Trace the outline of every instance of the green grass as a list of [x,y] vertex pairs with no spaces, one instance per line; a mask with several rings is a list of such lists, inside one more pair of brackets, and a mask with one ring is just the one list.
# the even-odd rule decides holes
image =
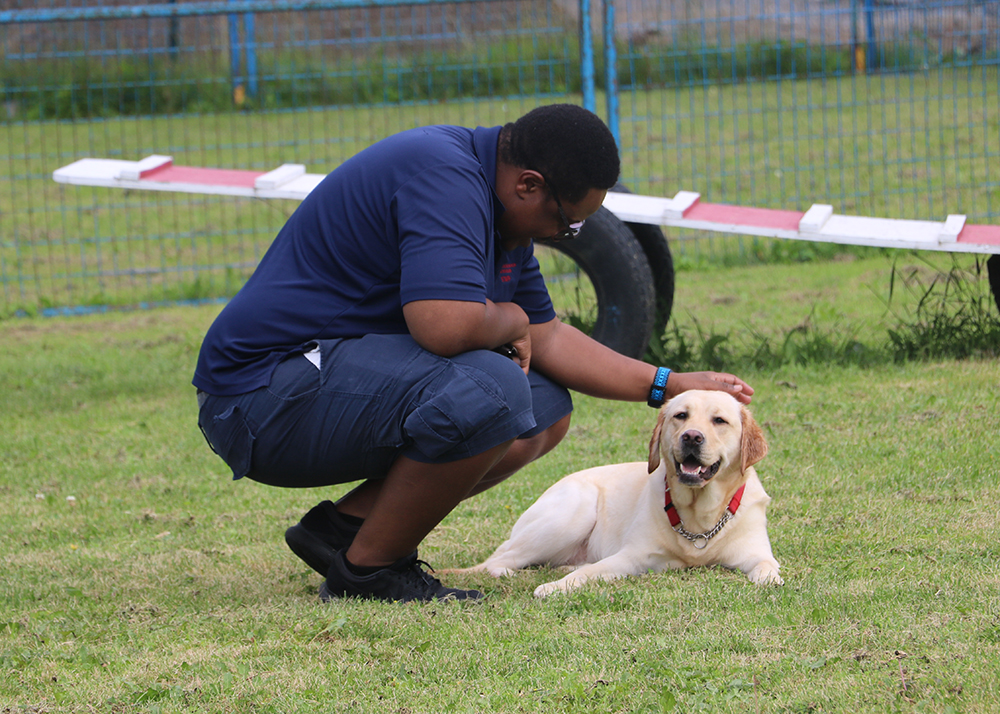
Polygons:
[[[489,597],[482,605],[398,606],[357,602],[317,603],[318,578],[284,548],[281,533],[315,502],[346,490],[293,491],[233,481],[198,433],[190,377],[202,334],[219,309],[215,306],[44,320],[35,318],[0,322],[0,500],[2,571],[0,594],[0,711],[71,712],[663,712],[987,712],[1000,710],[1000,604],[995,492],[1000,470],[1000,367],[995,359],[890,363],[866,369],[814,363],[738,372],[758,389],[752,405],[772,448],[758,470],[772,498],[769,533],[786,582],[783,588],[756,588],[739,573],[717,570],[675,572],[591,586],[567,597],[535,601],[530,592],[555,574],[540,568],[500,582],[472,576],[444,576],[449,584],[484,587]],[[889,261],[859,260],[828,265],[768,266],[681,273],[676,313],[720,332],[751,324],[781,333],[814,308],[820,329],[832,329],[841,315],[862,333],[879,334]],[[518,515],[551,483],[571,470],[608,462],[644,459],[654,413],[643,406],[578,398],[571,433],[559,448],[506,483],[458,507],[426,541],[420,554],[437,567],[472,565],[502,541]]]

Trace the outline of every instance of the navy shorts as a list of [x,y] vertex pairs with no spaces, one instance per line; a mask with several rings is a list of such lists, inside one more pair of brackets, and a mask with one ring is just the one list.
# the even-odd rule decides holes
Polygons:
[[276,366],[269,386],[242,395],[227,397],[202,395],[198,423],[213,450],[230,466],[236,479],[246,477],[266,484],[285,487],[314,487],[383,477],[400,454],[424,463],[446,463],[473,456],[512,439],[529,437],[544,431],[573,410],[569,391],[533,371],[527,377],[513,360],[490,351],[477,350],[446,359],[425,351],[408,335],[371,335],[356,339],[320,340],[309,359],[304,353],[294,353]]

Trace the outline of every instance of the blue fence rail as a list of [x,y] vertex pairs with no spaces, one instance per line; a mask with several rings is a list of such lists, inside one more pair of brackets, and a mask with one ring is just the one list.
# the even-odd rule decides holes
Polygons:
[[[206,299],[232,294],[245,279],[294,205],[215,197],[133,193],[54,184],[51,170],[86,156],[135,159],[154,153],[173,155],[177,164],[268,170],[286,162],[305,163],[311,172],[327,171],[361,148],[395,131],[426,123],[495,124],[511,121],[531,107],[553,101],[576,101],[604,116],[620,140],[624,183],[645,194],[672,195],[679,189],[696,190],[712,201],[798,209],[822,201],[846,213],[934,219],[961,212],[977,223],[996,222],[1000,209],[996,163],[1000,150],[1000,1],[877,2],[869,0],[476,0],[461,2],[398,0],[243,0],[147,4],[86,0],[73,7],[45,0],[29,7],[0,1],[0,159],[6,169],[0,177],[0,316],[66,306]],[[687,242],[703,252],[750,251],[746,245],[711,239]]]

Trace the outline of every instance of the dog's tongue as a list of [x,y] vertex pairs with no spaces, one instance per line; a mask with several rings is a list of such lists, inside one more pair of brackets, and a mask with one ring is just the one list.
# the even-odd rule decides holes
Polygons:
[[693,458],[687,458],[680,466],[683,474],[691,476],[704,476],[708,469],[699,462]]

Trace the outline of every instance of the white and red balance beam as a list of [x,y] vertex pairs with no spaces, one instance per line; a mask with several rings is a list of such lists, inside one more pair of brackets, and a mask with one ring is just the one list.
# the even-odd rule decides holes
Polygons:
[[[958,252],[1000,254],[1000,226],[967,224],[964,215],[950,215],[942,222],[837,215],[830,205],[816,204],[804,212],[700,202],[698,193],[681,191],[671,198],[609,192],[603,205],[625,222],[778,238],[880,247]],[[153,155],[137,161],[86,158],[54,171],[53,178],[60,183],[115,188],[300,200],[304,199],[326,175],[307,174],[302,164],[285,164],[269,172],[176,166],[169,156]]]

